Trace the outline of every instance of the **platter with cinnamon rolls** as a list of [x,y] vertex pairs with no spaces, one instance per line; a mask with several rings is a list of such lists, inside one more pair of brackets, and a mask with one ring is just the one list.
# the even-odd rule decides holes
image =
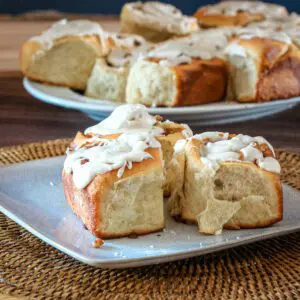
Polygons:
[[21,69],[25,76],[24,85],[28,92],[39,99],[53,104],[81,110],[93,118],[99,120],[111,113],[116,106],[125,103],[139,103],[147,106],[150,113],[156,113],[177,121],[189,121],[196,124],[212,124],[216,121],[222,123],[258,118],[290,108],[300,102],[300,56],[299,39],[300,17],[295,13],[289,13],[285,7],[269,3],[244,1],[226,1],[219,4],[200,7],[193,16],[186,16],[173,5],[157,2],[131,2],[124,5],[120,15],[120,32],[106,32],[99,23],[83,20],[71,21],[63,20],[58,22],[41,34],[26,41],[23,45],[20,53],[21,61]]

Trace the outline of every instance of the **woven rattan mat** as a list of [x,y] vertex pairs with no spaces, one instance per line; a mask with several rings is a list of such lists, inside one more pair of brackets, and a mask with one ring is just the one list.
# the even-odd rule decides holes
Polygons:
[[[97,269],[80,263],[41,241],[6,217],[0,214],[0,294],[33,299],[158,299],[300,299],[300,233],[293,234],[224,251],[181,261],[152,266],[120,270],[109,270]],[[60,155],[64,153],[70,140],[58,140],[42,143],[37,143],[0,149],[0,164],[7,164]],[[282,151],[278,151],[278,156],[283,168],[282,178],[284,182],[300,190],[300,155]]]

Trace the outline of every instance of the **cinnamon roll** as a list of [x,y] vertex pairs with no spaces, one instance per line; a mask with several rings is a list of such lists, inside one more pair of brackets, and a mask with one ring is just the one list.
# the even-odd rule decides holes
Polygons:
[[173,167],[179,181],[173,184],[174,188],[168,204],[170,214],[180,220],[186,222],[197,223],[201,233],[210,234],[219,234],[223,228],[232,229],[265,227],[282,220],[283,214],[282,189],[280,181],[280,167],[272,147],[263,137],[252,137],[240,134],[232,134],[220,132],[204,132],[189,139],[178,141],[175,148]]
[[62,20],[53,24],[48,30],[44,31],[41,35],[31,38],[23,44],[20,55],[21,67],[22,72],[30,79],[49,84],[64,86],[79,90],[84,90],[88,79],[94,66],[96,59],[108,55],[112,49],[117,48],[128,50],[132,49],[143,43],[144,39],[138,36],[129,35],[105,32],[98,23],[85,20],[80,20],[72,21]]
[[146,107],[139,105],[124,105],[118,107],[110,116],[98,124],[86,129],[84,133],[78,133],[68,149],[63,172],[63,185],[66,198],[73,211],[80,217],[86,226],[96,237],[105,238],[114,238],[135,234],[139,235],[162,230],[164,226],[163,201],[163,195],[169,195],[170,167],[174,145],[177,140],[191,136],[192,132],[187,125],[174,123],[169,121],[163,122],[160,117],[153,117],[147,113]]
[[227,84],[228,73],[227,64],[223,56],[222,52],[224,48],[228,43],[229,35],[222,31],[216,30],[212,30],[208,32],[195,33],[187,38],[176,39],[165,42],[158,45],[144,57],[135,62],[129,73],[126,94],[126,101],[129,103],[141,103],[148,106],[180,106],[202,104],[220,101],[225,97]]
[[63,20],[56,23],[51,27],[40,35],[30,39],[23,44],[21,51],[21,70],[28,78],[45,83],[65,86],[80,90],[84,90],[88,78],[94,65],[96,59],[104,54],[108,52],[108,46],[105,34],[101,27],[98,23],[92,22],[86,20],[70,21]]
[[194,15],[198,20],[200,24],[204,27],[220,27],[245,26],[249,24],[254,22],[258,22],[266,19],[275,18],[282,18],[288,16],[288,12],[286,8],[282,6],[274,4],[266,3],[258,1],[224,1],[214,5],[209,5],[200,7]]
[[132,2],[124,5],[121,12],[121,32],[141,35],[148,40],[152,42],[158,42],[163,41],[175,36],[187,35],[198,30],[197,19],[183,15],[182,12],[172,5],[159,2],[144,2],[146,3],[138,2]]
[[295,45],[290,37],[282,31],[278,32],[270,32],[257,30],[242,34],[232,41],[226,50],[227,55],[230,67],[230,74],[234,99],[241,102],[258,102],[295,97],[300,95],[300,76],[297,71],[300,67],[300,55],[299,48]]

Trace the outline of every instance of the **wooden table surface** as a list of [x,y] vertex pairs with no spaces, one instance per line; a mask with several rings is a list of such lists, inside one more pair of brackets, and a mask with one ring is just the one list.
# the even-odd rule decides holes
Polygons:
[[[83,129],[95,123],[95,122],[79,112],[49,105],[36,100],[25,91],[22,85],[22,76],[19,71],[18,56],[19,48],[22,42],[27,38],[35,34],[48,27],[50,23],[39,21],[32,22],[28,21],[0,21],[0,129],[1,133],[0,146],[5,146],[31,142],[45,140],[69,137],[73,136],[76,131]],[[300,152],[300,105],[295,108],[273,116],[257,120],[224,125],[212,126],[208,126],[197,128],[192,128],[197,132],[207,130],[215,130],[235,132],[239,132],[251,135],[260,135],[264,136],[272,142],[275,147]],[[108,30],[117,30],[119,25],[117,21],[106,19],[103,23],[104,28]]]

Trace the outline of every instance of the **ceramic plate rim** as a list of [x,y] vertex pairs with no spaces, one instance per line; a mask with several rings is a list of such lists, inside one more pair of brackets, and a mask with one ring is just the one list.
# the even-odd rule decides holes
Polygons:
[[[31,80],[24,76],[23,83],[24,87],[28,93],[40,100],[47,103],[88,112],[88,111],[101,112],[112,112],[113,109],[123,103],[115,103],[105,100],[101,103],[96,103],[103,100],[97,100],[82,96],[65,87],[53,86],[40,83]],[[237,111],[246,109],[250,111],[250,110],[258,107],[263,108],[267,107],[272,108],[279,106],[293,106],[300,102],[300,97],[295,97],[289,99],[258,103],[230,103],[224,104],[224,102],[204,105],[191,106],[175,107],[170,108],[166,107],[148,108],[149,113],[157,114],[182,115],[187,114],[212,113],[218,111],[230,111],[235,110]],[[58,95],[57,90],[62,92],[65,95],[64,98]],[[51,94],[44,90],[51,90]],[[212,105],[220,105],[217,107]]]

